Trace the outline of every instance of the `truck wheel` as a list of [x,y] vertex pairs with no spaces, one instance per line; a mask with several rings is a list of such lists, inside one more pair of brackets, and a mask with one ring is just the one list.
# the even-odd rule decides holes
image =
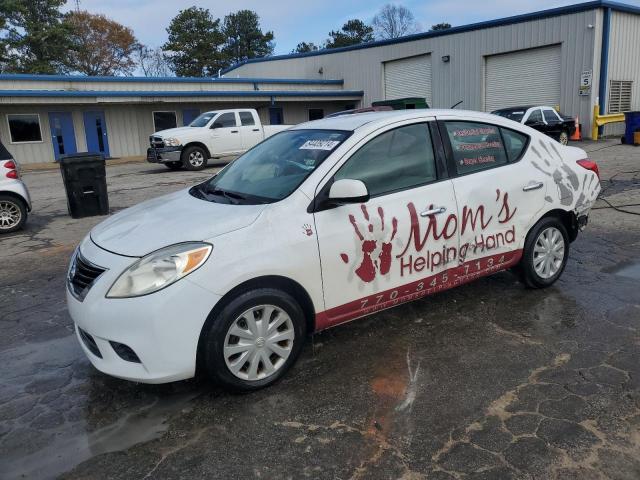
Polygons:
[[558,141],[563,145],[568,145],[569,137],[568,131],[566,130],[562,130],[560,134],[559,133]]
[[270,288],[259,288],[241,294],[229,302],[216,316],[208,321],[202,336],[202,360],[209,375],[213,380],[229,389],[239,391],[252,391],[271,385],[281,378],[295,362],[301,351],[306,333],[306,323],[302,309],[293,297],[285,292]]
[[165,162],[164,165],[171,170],[178,170],[182,169],[183,165],[182,162],[174,161],[176,162]]
[[27,210],[25,202],[13,196],[0,194],[0,233],[10,233],[21,229],[24,225],[27,219]]
[[544,217],[528,233],[525,243],[523,255],[520,265],[522,279],[529,288],[544,288],[553,284],[561,275],[566,265],[569,253],[569,239],[565,226],[557,217]]
[[190,146],[183,150],[181,157],[182,163],[185,168],[193,171],[200,170],[204,169],[207,165],[207,155],[204,149],[200,147],[196,146]]

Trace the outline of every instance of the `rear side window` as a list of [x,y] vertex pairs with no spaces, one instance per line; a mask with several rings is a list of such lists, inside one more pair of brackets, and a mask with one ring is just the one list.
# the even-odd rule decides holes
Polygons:
[[559,121],[557,116],[554,111],[548,110],[544,110],[543,113],[544,113],[544,117],[547,123],[556,123]]
[[509,162],[513,162],[519,160],[527,146],[528,136],[519,132],[505,128],[500,128],[502,136]]
[[222,128],[235,127],[237,126],[236,121],[235,115],[232,111],[221,115],[214,121],[213,128]]
[[255,121],[253,116],[251,112],[240,112],[239,114],[242,126],[251,126],[255,125]]
[[334,179],[354,179],[363,181],[367,187],[371,196],[375,196],[413,187],[434,181],[437,177],[436,172],[435,159],[429,129],[427,123],[422,123],[402,127],[383,133],[371,140],[356,152],[335,175]]
[[498,166],[507,163],[507,157],[498,126],[489,124],[470,122],[462,122],[452,121],[445,124],[458,174],[465,174]]

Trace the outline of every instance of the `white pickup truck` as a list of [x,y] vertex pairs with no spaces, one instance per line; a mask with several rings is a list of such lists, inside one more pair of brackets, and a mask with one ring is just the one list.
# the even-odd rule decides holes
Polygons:
[[291,125],[279,125],[267,126],[262,124],[255,109],[233,109],[206,112],[200,115],[187,126],[159,131],[150,136],[150,147],[147,151],[147,161],[153,163],[162,163],[171,169],[177,170],[184,167],[189,170],[200,170],[206,167],[208,159],[240,154],[244,152],[271,135],[287,129]]

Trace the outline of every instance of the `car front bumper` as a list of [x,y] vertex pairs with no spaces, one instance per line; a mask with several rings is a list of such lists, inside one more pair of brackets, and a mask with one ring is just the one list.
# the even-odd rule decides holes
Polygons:
[[150,148],[147,149],[147,161],[151,163],[180,162],[181,158],[182,147],[178,147]]
[[[75,297],[67,285],[67,304],[81,346],[92,364],[99,370],[114,377],[145,383],[165,383],[189,378],[195,375],[197,350],[200,334],[207,317],[220,298],[185,278],[164,289],[149,295],[133,298],[114,299],[104,297],[121,272],[138,259],[114,254],[101,249],[88,238],[81,244],[80,252],[85,259],[107,270],[97,278],[82,301]],[[116,350],[118,344],[126,345],[138,356],[139,362],[125,359]]]

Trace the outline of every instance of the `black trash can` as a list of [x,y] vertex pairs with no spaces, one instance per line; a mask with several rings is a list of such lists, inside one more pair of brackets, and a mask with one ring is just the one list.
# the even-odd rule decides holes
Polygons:
[[60,159],[60,168],[67,195],[68,212],[72,218],[80,218],[99,215],[107,215],[109,212],[105,165],[104,157],[100,154],[84,153],[63,155]]

